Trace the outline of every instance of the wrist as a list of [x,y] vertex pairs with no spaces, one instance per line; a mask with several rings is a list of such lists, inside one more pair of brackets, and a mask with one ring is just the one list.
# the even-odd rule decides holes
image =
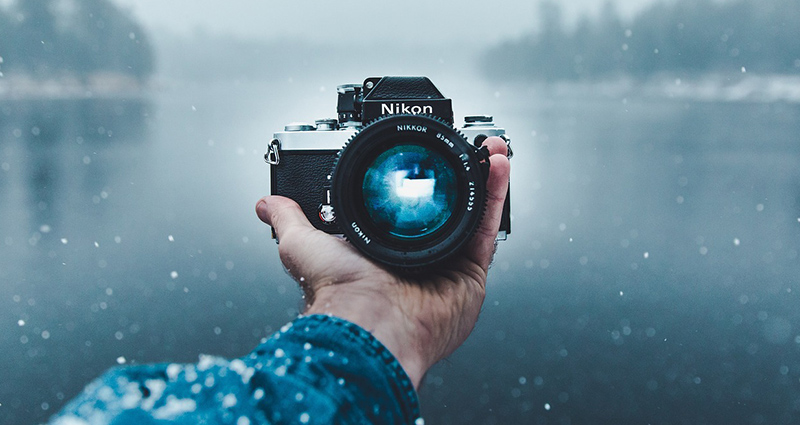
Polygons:
[[424,342],[419,339],[420,334],[414,322],[397,304],[392,294],[374,289],[374,284],[349,283],[345,285],[326,286],[316,290],[313,302],[306,310],[305,314],[321,314],[335,316],[355,324],[369,332],[388,349],[401,365],[417,390],[424,375],[436,360],[427,355]]

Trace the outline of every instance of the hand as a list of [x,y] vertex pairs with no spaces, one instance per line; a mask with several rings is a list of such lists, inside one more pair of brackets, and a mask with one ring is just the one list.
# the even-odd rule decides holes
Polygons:
[[416,276],[400,276],[361,255],[353,246],[343,239],[315,229],[308,221],[299,206],[288,198],[273,196],[262,198],[255,207],[260,219],[273,227],[278,237],[280,258],[287,270],[299,283],[305,293],[306,314],[330,314],[352,322],[371,332],[398,360],[417,389],[426,372],[431,366],[457,349],[466,339],[474,327],[484,299],[487,274],[494,252],[510,171],[505,142],[496,136],[483,141],[490,151],[490,174],[487,184],[488,195],[485,215],[475,235],[462,253],[437,268]]

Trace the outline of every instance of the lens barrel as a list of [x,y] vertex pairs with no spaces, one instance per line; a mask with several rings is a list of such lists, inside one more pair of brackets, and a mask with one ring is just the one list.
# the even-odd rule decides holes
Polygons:
[[436,117],[421,115],[392,115],[378,119],[358,132],[341,151],[331,177],[331,201],[339,224],[345,236],[365,255],[388,266],[409,270],[421,269],[440,262],[459,252],[479,227],[485,204],[485,184],[488,168],[476,151],[452,125]]

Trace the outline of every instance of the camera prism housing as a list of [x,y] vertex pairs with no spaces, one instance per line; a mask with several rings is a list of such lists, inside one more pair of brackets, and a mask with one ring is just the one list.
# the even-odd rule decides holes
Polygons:
[[[337,119],[318,119],[314,124],[293,122],[274,134],[264,158],[271,166],[271,194],[288,197],[296,201],[314,227],[331,234],[342,234],[369,258],[391,267],[410,271],[423,269],[446,260],[458,252],[469,241],[482,220],[486,201],[486,181],[489,171],[488,150],[479,146],[487,137],[498,136],[506,140],[511,157],[510,141],[502,128],[495,125],[491,116],[479,115],[467,116],[462,127],[454,128],[452,105],[426,77],[380,77],[367,79],[362,83],[338,86]],[[503,241],[510,232],[510,197],[506,197],[498,238]]]

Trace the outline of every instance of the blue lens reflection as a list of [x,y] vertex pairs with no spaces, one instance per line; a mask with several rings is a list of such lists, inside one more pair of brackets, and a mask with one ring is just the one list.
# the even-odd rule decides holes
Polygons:
[[378,228],[394,236],[402,238],[417,238],[427,236],[442,227],[451,216],[457,197],[457,183],[455,173],[450,164],[438,153],[417,145],[398,145],[379,155],[367,170],[362,186],[365,206],[370,217]]

